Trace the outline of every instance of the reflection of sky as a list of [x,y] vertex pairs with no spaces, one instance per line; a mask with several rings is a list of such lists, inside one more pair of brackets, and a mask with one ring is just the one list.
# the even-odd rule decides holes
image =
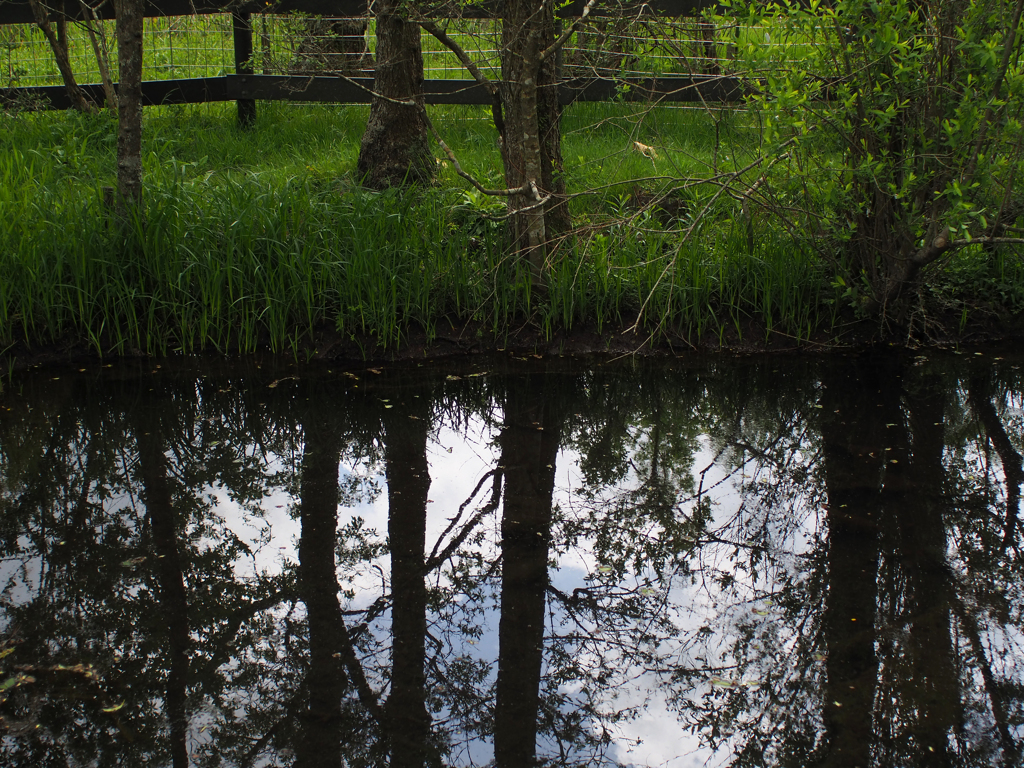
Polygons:
[[[699,737],[684,730],[659,687],[660,674],[636,669],[619,671],[620,686],[603,693],[605,708],[643,706],[641,716],[609,727],[613,738],[606,757],[622,765],[682,768],[714,762],[712,752],[701,748]],[[500,461],[495,431],[480,420],[471,420],[461,432],[442,426],[427,445],[431,479],[427,523],[427,553],[448,543],[439,539],[483,477]],[[298,500],[283,488],[270,488],[255,511],[235,501],[222,486],[211,486],[203,493],[213,499],[224,533],[231,533],[247,545],[251,553],[237,560],[233,569],[238,580],[272,576],[297,565],[300,524],[295,507]],[[362,498],[339,510],[339,526],[358,516],[382,539],[388,534],[388,503],[382,465],[376,468],[345,460],[338,468],[341,481],[354,477],[376,479],[382,491],[373,499]],[[608,583],[587,540],[570,549],[558,548],[557,567],[550,570],[551,584],[568,595],[576,588]],[[666,601],[674,608],[672,618],[684,635],[694,631],[719,607],[720,596],[710,593],[705,586],[674,579]],[[475,639],[440,630],[436,636],[454,644],[442,651],[496,664],[498,654],[496,594],[479,615],[481,635]],[[724,527],[735,514],[741,500],[723,468],[712,466],[714,453],[708,441],[702,441],[702,448],[693,459],[697,471],[710,466],[704,477],[705,487],[715,486],[712,529]],[[558,453],[554,502],[567,517],[585,513],[573,491],[582,484],[578,455],[569,448]],[[382,592],[381,574],[390,574],[389,558],[383,555],[372,566],[341,574],[344,587],[355,588],[355,597],[345,607],[353,610],[367,607]],[[0,578],[12,589],[6,597],[15,602],[31,599],[40,581],[41,558],[0,563]],[[481,522],[482,542],[464,543],[459,553],[480,552],[487,563],[494,560],[500,549],[500,511]],[[475,739],[466,744],[457,759],[463,764],[482,765],[492,759],[493,747]],[[489,498],[492,485],[489,478],[479,489],[448,536],[449,541]],[[270,457],[265,469],[268,477],[286,472],[288,461],[296,458]],[[627,573],[618,586],[635,590],[647,573]],[[374,633],[387,645],[389,614],[375,621]],[[722,637],[709,638],[704,653],[726,649]],[[386,677],[382,670],[367,670],[367,677],[379,688]],[[698,664],[682,650],[665,649],[682,663]],[[428,576],[432,586],[446,586],[440,568]],[[557,744],[541,742],[538,751],[557,754]],[[633,487],[640,481],[630,472],[623,485]],[[601,638],[602,628],[591,621],[594,637]],[[757,591],[770,591],[770,584],[757,584]],[[206,724],[211,714],[196,713]],[[569,693],[575,684],[565,684],[564,690]],[[442,711],[435,716],[444,719],[449,713]],[[217,546],[212,537],[205,545]]]
[[[42,556],[35,554],[35,547],[29,537],[23,535],[18,538],[18,547],[23,556],[11,555],[0,559],[0,596],[4,603],[15,605],[22,604],[32,599],[38,592],[42,584],[44,569],[44,560]],[[9,623],[4,616],[0,616],[0,630],[7,630]]]
[[[743,682],[756,683],[761,666],[784,658],[792,648],[795,628],[785,627],[768,597],[777,591],[783,578],[800,578],[802,556],[810,552],[819,533],[818,509],[798,508],[795,514],[742,496],[738,487],[758,469],[751,461],[739,474],[714,461],[717,452],[707,437],[701,439],[691,467],[675,467],[679,474],[704,471],[702,481],[714,500],[709,528],[726,540],[742,541],[757,529],[765,529],[776,569],[762,569],[754,579],[738,568],[729,545],[702,546],[697,563],[714,575],[730,574],[738,581],[725,590],[711,578],[691,579],[671,573],[666,601],[679,637],[665,639],[660,650],[677,668],[728,667],[737,664],[731,653],[740,625],[761,624],[777,630],[774,649],[767,650],[744,669]],[[667,666],[661,670],[626,669],[616,672],[617,686],[600,694],[608,708],[643,706],[640,716],[610,726],[613,737],[606,758],[622,765],[679,768],[721,764],[732,756],[728,741],[716,753],[682,722],[669,695],[696,699],[715,694],[710,670],[700,681],[668,689]],[[427,444],[431,481],[427,521],[427,553],[446,544],[438,541],[485,474],[495,468],[500,454],[494,429],[477,418],[458,431],[443,425]],[[249,546],[251,554],[235,562],[235,578],[250,579],[276,575],[297,564],[300,529],[295,498],[282,488],[271,488],[255,512],[232,500],[226,490],[217,486],[204,489],[213,499],[224,528]],[[345,459],[339,467],[339,479],[362,478],[376,480],[382,491],[373,499],[361,499],[338,510],[341,527],[358,515],[380,540],[388,535],[388,502],[382,469]],[[18,540],[26,555],[0,560],[0,584],[5,602],[17,604],[35,599],[43,576],[43,559],[32,552],[32,541],[24,535]],[[570,548],[560,547],[556,530],[557,567],[550,570],[551,585],[564,593],[606,581],[589,540]],[[491,599],[480,613],[482,635],[472,639],[439,628],[436,637],[453,645],[442,650],[497,664],[497,605]],[[1013,681],[1024,643],[1019,628],[994,623],[982,633],[995,675]],[[588,513],[575,491],[582,483],[578,454],[566,448],[557,458],[554,502],[567,518]],[[387,556],[354,572],[339,574],[356,595],[345,608],[363,609],[382,593],[382,574],[390,574]],[[459,553],[479,552],[492,562],[500,548],[500,510],[482,522],[483,541],[463,543]],[[459,754],[457,763],[483,765],[493,757],[491,745],[472,740]],[[448,539],[490,498],[492,484],[489,478],[478,490]],[[299,458],[272,457],[265,470],[269,476],[297,468],[287,464]],[[654,574],[628,572],[616,585],[632,591]],[[372,631],[386,646],[389,614],[376,621]],[[385,676],[380,668],[366,673],[378,691]],[[447,585],[440,569],[428,576],[431,587]],[[791,454],[798,464],[812,460],[812,451]],[[587,627],[600,642],[601,623],[592,619]],[[640,479],[631,471],[622,487],[636,487]],[[200,712],[193,726],[209,722],[211,714]],[[694,640],[703,624],[712,630],[702,640]],[[566,683],[563,690],[575,693],[580,684]],[[981,457],[975,450],[971,457],[983,472]],[[104,504],[110,509],[120,506],[116,496]],[[604,501],[623,490],[619,488],[604,492]],[[985,716],[975,727],[982,732],[989,724]],[[557,753],[557,745],[542,744],[542,750]],[[0,611],[0,630],[6,627],[6,617]],[[807,502],[798,495],[787,504]],[[764,641],[755,633],[752,646]],[[428,639],[428,654],[435,652]]]

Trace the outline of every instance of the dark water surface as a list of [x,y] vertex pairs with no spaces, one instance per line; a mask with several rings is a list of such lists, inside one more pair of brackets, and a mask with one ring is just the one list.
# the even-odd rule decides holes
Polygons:
[[599,766],[784,766],[803,767],[1021,766],[1024,741],[1024,632],[1020,505],[1024,443],[1024,360],[988,355],[703,361],[648,364],[495,359],[442,368],[411,365],[352,370],[250,362],[224,367],[142,364],[34,371],[4,382],[0,418],[0,766]]

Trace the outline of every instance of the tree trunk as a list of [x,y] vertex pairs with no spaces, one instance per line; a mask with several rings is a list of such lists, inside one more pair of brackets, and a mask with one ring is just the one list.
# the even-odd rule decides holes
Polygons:
[[117,166],[118,206],[123,211],[130,207],[140,205],[142,197],[142,169],[141,148],[142,126],[142,91],[143,17],[141,0],[115,0],[116,26],[119,65]]
[[552,6],[546,3],[541,10],[525,0],[511,0],[505,5],[501,46],[502,75],[501,94],[504,111],[504,134],[502,138],[502,151],[507,187],[525,188],[524,192],[509,197],[510,233],[514,250],[529,260],[535,285],[542,285],[544,268],[554,237],[569,228],[560,142],[560,107],[558,103],[558,76],[557,57],[553,54],[542,61],[540,55],[554,43],[557,28]]
[[47,10],[42,4],[41,0],[29,0],[36,24],[46,38],[54,55],[56,64],[60,73],[69,97],[74,108],[83,112],[94,112],[95,108],[76,81],[70,62],[66,33],[66,21],[62,17],[58,22],[58,27],[55,31],[49,20]]
[[357,168],[365,186],[380,189],[412,183],[428,183],[433,177],[434,159],[430,150],[427,119],[422,92],[423,66],[419,25],[402,18],[399,0],[379,0],[376,4],[377,66],[375,72],[373,97],[368,124],[362,139]]
[[365,37],[368,25],[366,18],[327,19],[315,17],[304,21],[304,36],[296,51],[289,72],[293,74],[341,73],[353,76],[360,75],[374,66]]

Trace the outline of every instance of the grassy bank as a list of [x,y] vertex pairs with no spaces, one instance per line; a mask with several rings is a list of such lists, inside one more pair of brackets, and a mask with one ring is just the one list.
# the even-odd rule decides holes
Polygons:
[[[256,130],[239,132],[231,105],[147,111],[145,130],[145,203],[137,218],[121,223],[104,208],[101,189],[114,183],[115,124],[109,117],[61,113],[25,113],[0,116],[0,347],[84,340],[101,353],[252,350],[264,345],[280,351],[307,349],[320,328],[395,350],[412,330],[430,337],[442,323],[467,324],[498,342],[527,325],[546,337],[588,326],[600,333],[638,323],[642,333],[692,343],[746,334],[791,336],[795,343],[836,332],[850,287],[836,283],[825,263],[772,221],[742,219],[734,200],[715,200],[716,212],[694,226],[695,214],[714,197],[708,189],[683,187],[677,179],[709,175],[709,169],[742,165],[750,141],[740,116],[675,109],[640,114],[621,104],[572,106],[566,115],[564,150],[573,216],[580,229],[557,250],[546,296],[533,294],[526,269],[502,248],[501,204],[472,192],[442,163],[436,187],[378,194],[360,188],[352,176],[367,112],[362,108],[263,105]],[[483,111],[437,108],[430,115],[467,168],[487,184],[503,185],[493,129]],[[957,265],[946,265],[949,278],[937,288],[952,307],[1003,286],[1024,286],[1019,264],[1001,257],[987,268],[992,285],[956,282]],[[652,207],[648,201],[677,186],[665,203]],[[980,258],[967,249],[957,259]]]

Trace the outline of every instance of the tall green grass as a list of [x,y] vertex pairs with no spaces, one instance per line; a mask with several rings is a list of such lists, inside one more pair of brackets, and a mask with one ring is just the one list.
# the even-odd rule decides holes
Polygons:
[[[748,324],[803,339],[827,322],[832,289],[812,255],[799,250],[785,233],[764,229],[753,248],[729,221],[729,205],[715,213],[718,226],[694,226],[689,217],[704,203],[697,189],[672,217],[629,204],[651,172],[652,160],[632,148],[632,141],[655,144],[636,111],[611,105],[578,105],[567,112],[565,151],[574,218],[581,228],[554,253],[546,295],[536,295],[527,269],[503,249],[502,204],[469,189],[443,165],[434,187],[381,193],[364,190],[352,179],[365,108],[265,105],[255,131],[238,131],[230,106],[153,109],[145,115],[145,204],[125,222],[103,206],[101,187],[114,185],[114,123],[109,117],[61,112],[0,117],[0,345],[86,339],[97,351],[163,353],[200,350],[309,349],[322,327],[393,350],[413,328],[434,335],[443,320],[473,321],[481,333],[500,339],[531,323],[549,336],[586,325],[604,333],[638,323],[643,331],[691,340],[719,338]],[[486,181],[501,182],[501,168],[492,128],[481,110],[432,109],[432,117],[468,167]],[[679,134],[657,142],[666,177],[708,168],[724,132],[703,125],[699,114],[668,110],[657,118]],[[736,125],[734,145],[742,145],[743,125]]]

